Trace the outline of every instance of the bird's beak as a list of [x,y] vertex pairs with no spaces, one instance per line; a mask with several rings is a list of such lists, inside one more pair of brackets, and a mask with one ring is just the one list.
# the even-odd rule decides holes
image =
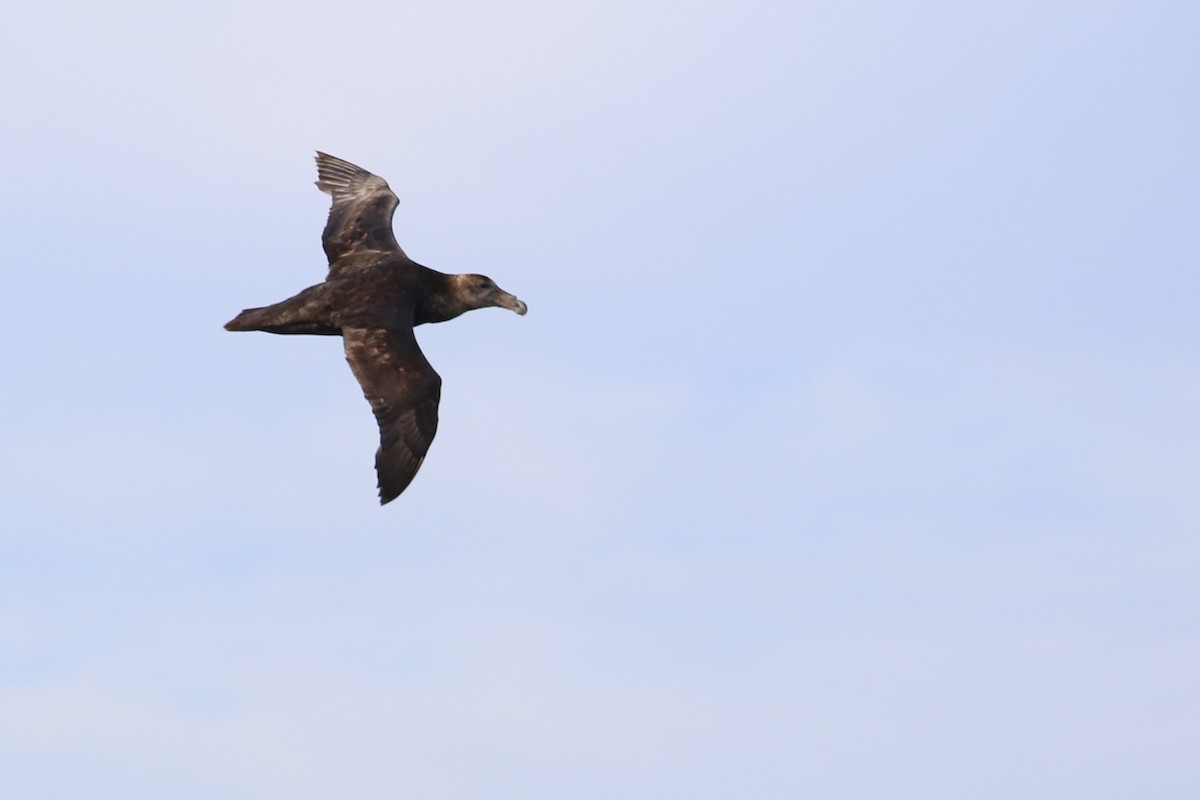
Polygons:
[[520,315],[525,315],[527,311],[527,305],[513,295],[498,289],[493,300],[494,305],[511,310]]

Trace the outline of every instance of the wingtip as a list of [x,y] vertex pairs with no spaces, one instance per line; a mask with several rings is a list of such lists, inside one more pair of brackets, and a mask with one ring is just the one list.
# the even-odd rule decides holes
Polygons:
[[317,168],[319,179],[313,183],[322,192],[332,196],[334,192],[334,186],[326,181],[329,161],[337,159],[322,151],[316,149],[314,158]]
[[381,506],[388,504],[404,493],[411,485],[425,459],[423,455],[415,463],[398,471],[392,466],[384,466],[381,461],[383,456],[382,449],[376,452],[377,487]]
[[317,150],[314,156],[318,173],[318,179],[315,183],[318,189],[332,196],[341,191],[348,191],[357,183],[377,177],[362,167],[324,152]]

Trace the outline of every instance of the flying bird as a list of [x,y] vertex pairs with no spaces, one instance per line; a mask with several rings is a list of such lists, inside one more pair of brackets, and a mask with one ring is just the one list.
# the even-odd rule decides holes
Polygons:
[[403,252],[392,231],[392,218],[399,201],[384,179],[348,162],[317,151],[318,188],[332,196],[331,210],[321,238],[329,266],[326,280],[274,305],[244,310],[224,326],[228,331],[262,331],[278,334],[335,335],[343,338],[346,359],[372,408],[380,430],[380,444],[375,457],[380,503],[385,504],[399,496],[410,484],[426,456],[436,432],[442,380],[424,356],[413,333],[416,325],[448,321],[470,310],[494,306],[526,314],[526,304],[498,287],[490,278],[477,274],[445,274],[414,262]]

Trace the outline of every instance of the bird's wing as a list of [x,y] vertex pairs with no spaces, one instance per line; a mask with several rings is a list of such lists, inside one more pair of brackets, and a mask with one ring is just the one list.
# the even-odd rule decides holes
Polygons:
[[346,328],[343,332],[346,357],[372,408],[379,426],[381,441],[376,457],[380,503],[386,504],[403,492],[417,473],[436,433],[441,385],[441,379],[423,355],[410,328],[393,329],[379,328]]
[[331,276],[353,270],[357,267],[397,258],[408,260],[395,238],[392,227],[392,218],[399,201],[385,180],[355,165],[319,151],[316,156],[318,171],[317,187],[332,196],[330,212],[322,237],[323,247],[328,258]]

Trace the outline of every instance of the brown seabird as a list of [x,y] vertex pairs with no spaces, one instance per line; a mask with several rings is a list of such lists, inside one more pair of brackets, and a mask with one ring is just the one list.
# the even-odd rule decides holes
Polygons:
[[381,442],[375,457],[380,501],[384,505],[397,497],[410,484],[428,451],[437,429],[441,380],[419,348],[413,329],[416,325],[446,321],[474,309],[495,305],[525,315],[527,304],[499,288],[491,279],[479,274],[445,274],[413,262],[398,245],[390,223],[399,200],[382,178],[346,161],[318,152],[316,158],[319,178],[315,185],[332,197],[331,211],[321,239],[329,264],[327,280],[277,304],[245,310],[223,327],[231,331],[262,331],[279,334],[342,335],[347,360],[370,403],[379,426]]

